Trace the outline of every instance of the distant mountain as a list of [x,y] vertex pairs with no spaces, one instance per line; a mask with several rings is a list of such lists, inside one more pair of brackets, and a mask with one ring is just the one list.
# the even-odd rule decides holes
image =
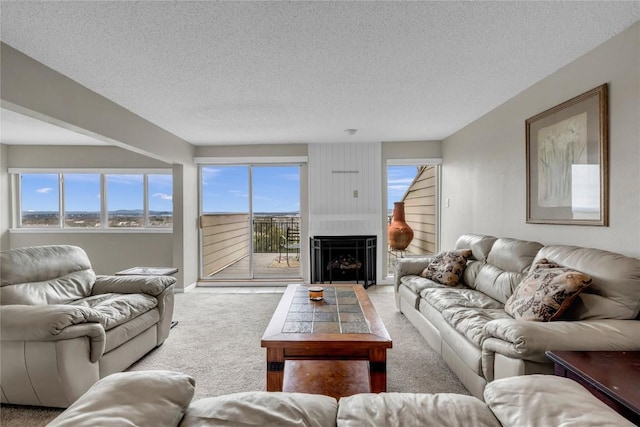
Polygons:
[[[108,212],[109,215],[124,216],[143,216],[144,212],[143,210],[138,209],[136,210],[117,210]],[[21,216],[38,215],[57,215],[60,213],[57,211],[23,211]],[[65,213],[75,215],[80,215],[95,216],[101,213],[98,211],[68,211]],[[172,216],[172,211],[153,211],[153,210],[148,212],[150,216]]]

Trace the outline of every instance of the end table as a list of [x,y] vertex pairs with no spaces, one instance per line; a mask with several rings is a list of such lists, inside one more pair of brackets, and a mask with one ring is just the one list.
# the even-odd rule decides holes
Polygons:
[[640,389],[639,385],[640,379],[640,351],[548,351],[545,355],[555,363],[555,375],[570,378],[587,388],[592,394],[635,424],[640,425]]

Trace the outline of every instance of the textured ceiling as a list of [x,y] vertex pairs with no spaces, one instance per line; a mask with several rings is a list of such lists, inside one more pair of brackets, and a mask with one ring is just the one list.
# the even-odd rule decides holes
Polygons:
[[[548,75],[640,20],[640,1],[612,2],[457,2],[248,2],[149,1],[145,2],[5,2],[1,2],[1,40],[6,43],[189,142],[201,145],[263,143],[357,142],[443,139]],[[359,129],[350,137],[344,129]]]

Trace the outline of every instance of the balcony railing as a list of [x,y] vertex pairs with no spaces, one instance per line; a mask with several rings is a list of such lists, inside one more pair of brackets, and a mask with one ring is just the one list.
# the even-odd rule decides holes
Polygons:
[[252,236],[249,235],[249,230],[247,226],[249,219],[249,214],[204,214],[202,218],[202,234],[203,272],[205,276],[209,276],[224,269],[249,255],[250,249],[249,239],[253,238],[254,253],[279,253],[280,236],[286,236],[286,228],[300,227],[300,217],[292,215],[257,215],[253,217]]

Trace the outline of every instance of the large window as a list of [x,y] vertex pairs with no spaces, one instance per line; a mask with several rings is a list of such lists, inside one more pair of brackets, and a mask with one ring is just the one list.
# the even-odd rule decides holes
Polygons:
[[59,227],[61,215],[60,216],[59,178],[59,174],[26,174],[21,177],[21,198],[22,214],[20,226],[24,227]]
[[25,228],[72,228],[76,229],[133,228],[171,228],[173,224],[172,177],[170,172],[154,170],[153,173],[97,173],[89,171],[56,173],[46,173],[16,172],[18,179],[19,208],[17,212],[19,216],[18,226]]

